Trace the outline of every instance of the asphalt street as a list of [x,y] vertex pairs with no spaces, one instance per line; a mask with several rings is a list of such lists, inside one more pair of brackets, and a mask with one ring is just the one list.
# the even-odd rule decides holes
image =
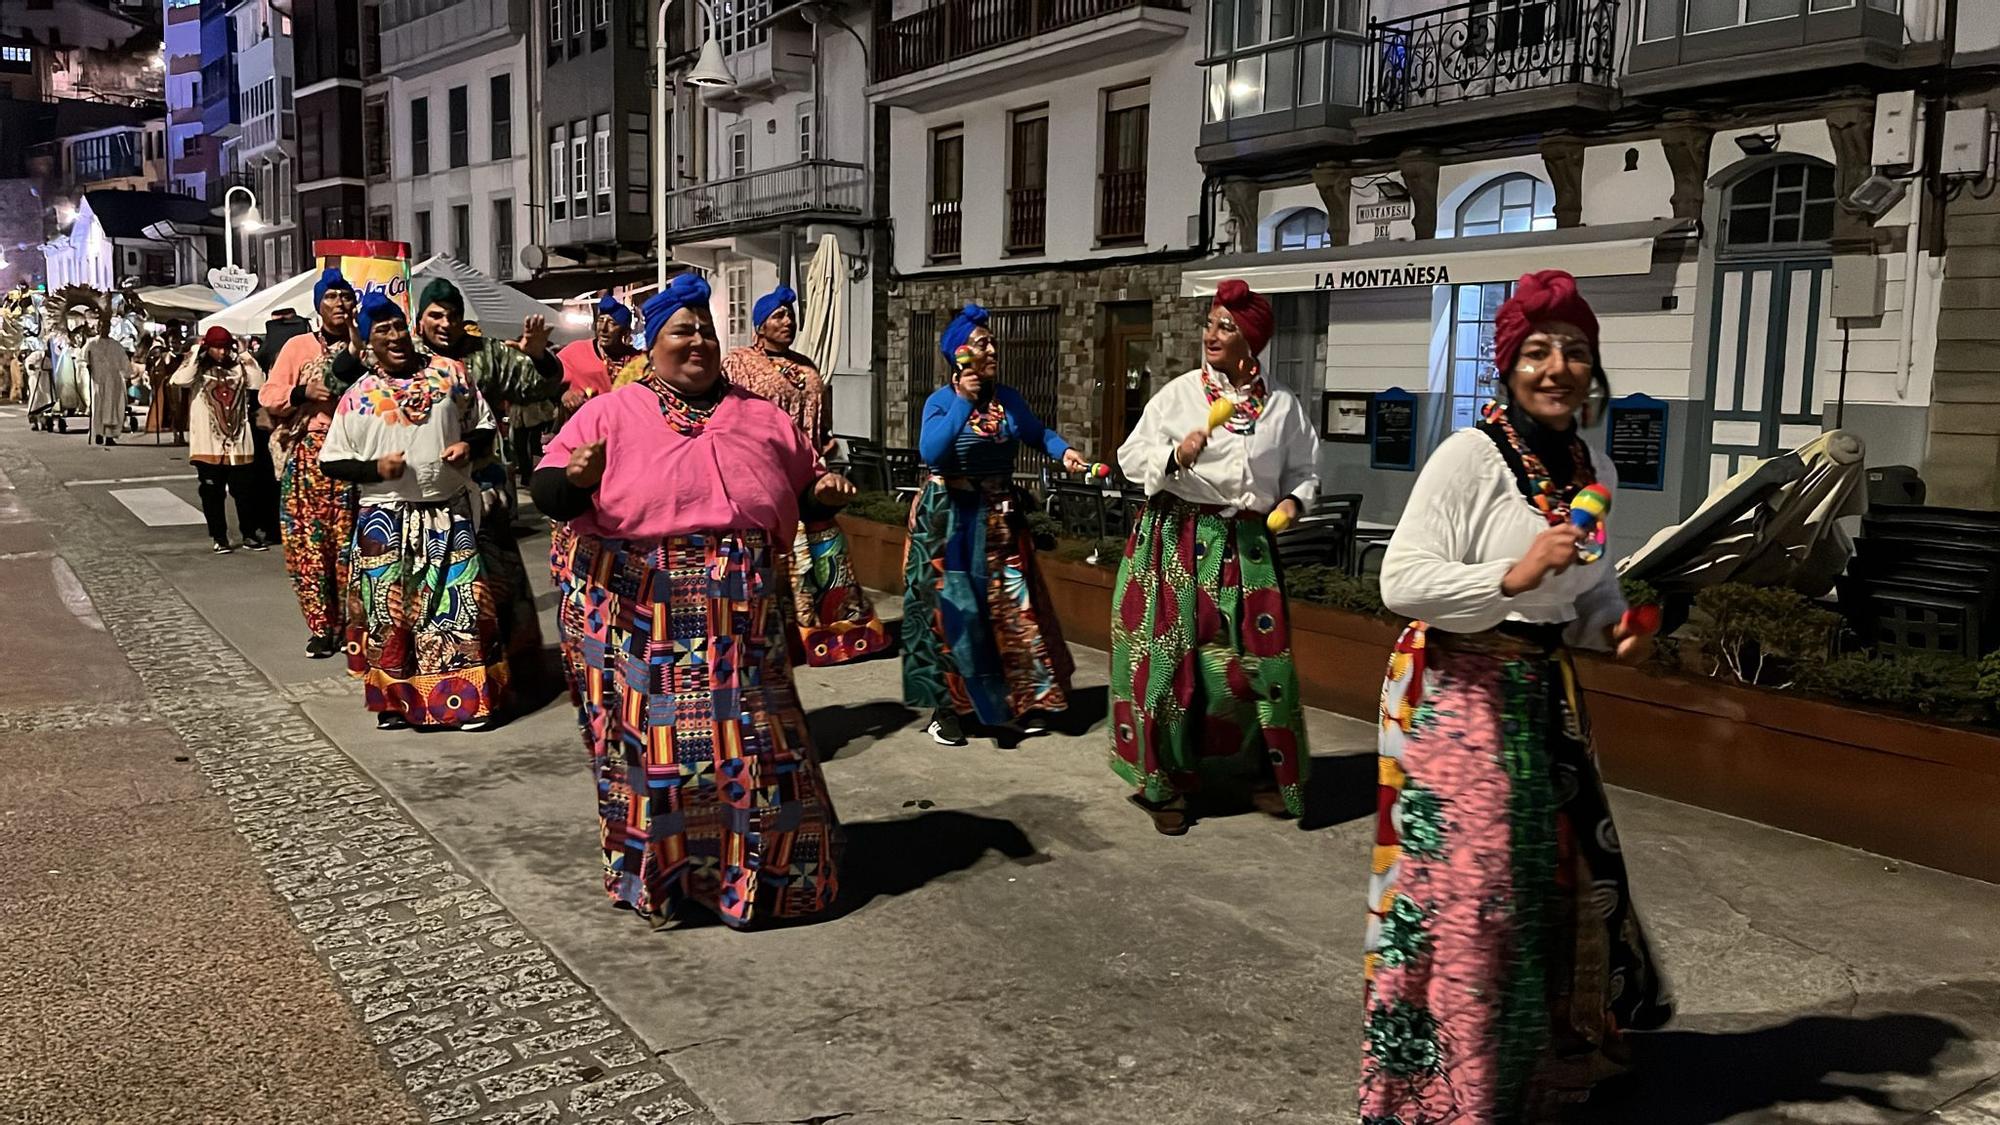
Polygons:
[[[275,918],[296,985],[325,1001],[300,1021],[358,1054],[430,1120],[931,1123],[979,1121],[1074,1125],[1350,1122],[1360,1045],[1360,943],[1374,796],[1373,726],[1316,711],[1309,719],[1317,782],[1303,823],[1220,809],[1178,840],[1157,836],[1106,767],[1104,654],[1080,649],[1077,703],[1060,731],[1010,747],[936,748],[901,702],[894,661],[798,674],[847,837],[842,906],[826,920],[738,934],[718,925],[652,931],[602,897],[588,761],[564,699],[482,734],[379,733],[336,663],[311,659],[278,553],[211,556],[183,449],[136,443],[93,450],[78,436],[32,434],[13,407],[0,408],[0,507],[46,535],[37,569],[0,564],[10,623],[0,634],[0,750],[10,837],[54,840],[75,817],[35,816],[62,796],[24,783],[67,745],[35,726],[39,709],[100,699],[166,717],[199,766],[215,821],[238,830],[205,836],[236,868],[150,862],[119,808],[90,837],[94,855],[140,889],[151,879]],[[1676,989],[1682,1016],[1671,1030],[1640,1038],[1641,1077],[1583,1120],[1665,1125],[1717,1122],[2000,1123],[2000,889],[1622,790],[1612,796],[1638,900]],[[70,1064],[65,1054],[16,1041],[23,1023],[0,1030],[0,1072],[0,1120],[119,1120],[36,1111]],[[74,915],[31,920],[32,902],[12,886],[0,902],[0,957],[107,940]],[[106,722],[96,753],[115,763],[169,752]],[[251,1081],[284,1089],[295,1073],[254,1052],[230,1062]],[[88,998],[41,985],[39,1019],[62,1022]],[[553,644],[542,534],[524,544]],[[203,988],[220,1005],[251,982],[225,961]],[[72,632],[100,642],[56,662],[42,641]],[[154,1081],[144,1065],[96,1076],[111,1088]],[[104,1036],[188,1038],[166,1027],[106,1027]],[[66,559],[76,580],[55,581],[49,557]]]

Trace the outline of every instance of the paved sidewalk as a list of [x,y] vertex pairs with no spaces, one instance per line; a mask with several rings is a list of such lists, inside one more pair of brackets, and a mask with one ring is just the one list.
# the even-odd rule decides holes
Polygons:
[[[932,747],[901,703],[893,662],[799,676],[848,837],[843,910],[818,924],[739,934],[716,926],[655,932],[606,904],[598,887],[588,765],[566,707],[554,704],[485,735],[380,735],[334,667],[299,654],[302,632],[276,559],[206,556],[199,529],[145,528],[101,486],[57,482],[165,472],[167,455],[112,450],[96,460],[0,423],[0,460],[33,505],[68,505],[61,545],[144,678],[146,696],[189,742],[329,967],[327,975],[434,1120],[476,1120],[505,1104],[547,1121],[605,1082],[658,1083],[613,1105],[582,1104],[602,1119],[915,1125],[977,1120],[1062,1125],[1232,1125],[1236,1122],[1350,1122],[1359,1045],[1359,943],[1373,797],[1372,727],[1316,712],[1310,722],[1319,775],[1305,826],[1245,815],[1211,817],[1179,840],[1156,836],[1105,768],[1103,655],[1082,650],[1076,727],[1009,751]],[[1682,1020],[1638,1045],[1648,1070],[1633,1097],[1586,1117],[1621,1124],[1849,1122],[1995,1125],[2000,1113],[2000,889],[1623,791],[1613,794],[1638,899],[1679,992]],[[544,1057],[602,1069],[545,1093],[494,1101]],[[529,1057],[522,1044],[581,1023],[611,1036]],[[564,994],[515,1014],[504,1000],[535,984]],[[277,687],[224,693],[260,674]],[[162,486],[191,499],[192,479]],[[472,987],[437,986],[456,970]]]

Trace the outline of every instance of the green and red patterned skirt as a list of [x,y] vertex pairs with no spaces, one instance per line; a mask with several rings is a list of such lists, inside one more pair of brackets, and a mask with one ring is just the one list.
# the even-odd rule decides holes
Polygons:
[[905,702],[914,707],[948,709],[990,725],[1001,725],[1029,713],[1065,710],[1074,664],[1055,619],[1026,520],[1027,498],[1006,478],[954,479],[965,487],[950,487],[944,478],[932,476],[913,502],[906,545],[902,664]]
[[622,541],[565,533],[552,560],[564,625],[565,665],[574,679],[584,740],[595,766],[606,894],[660,926],[683,915],[689,904],[707,908],[733,927],[760,919],[813,915],[834,905],[839,828],[792,678],[786,635],[783,559],[760,530],[690,534],[656,541]]
[[1261,515],[1245,512],[1227,518],[1165,493],[1152,496],[1130,536],[1114,589],[1110,699],[1114,742],[1112,769],[1155,805],[1199,788],[1210,773],[1245,774],[1263,756],[1290,812],[1301,815],[1309,760],[1296,669],[1291,650],[1287,601],[1280,582],[1273,541]]
[[1359,1105],[1362,1125],[1457,1125],[1472,1122],[1514,1123],[1545,1119],[1624,1065],[1623,1031],[1661,1027],[1672,1015],[1672,1004],[1634,908],[1615,826],[1600,782],[1573,664],[1556,635],[1536,637],[1508,630],[1458,635],[1416,624],[1405,632],[1392,655],[1382,695],[1379,747],[1380,796],[1364,961],[1365,1026]]
[[465,494],[445,502],[361,506],[354,531],[346,617],[346,647],[349,671],[363,681],[367,708],[372,712],[393,712],[418,727],[451,727],[488,718],[504,709],[511,696],[510,671],[491,586],[479,546],[473,509],[477,497]]
[[889,650],[889,632],[874,612],[872,602],[855,575],[846,538],[836,519],[809,523],[802,521],[795,536],[791,562],[791,578],[798,633],[806,663],[814,667],[832,666],[873,657]]

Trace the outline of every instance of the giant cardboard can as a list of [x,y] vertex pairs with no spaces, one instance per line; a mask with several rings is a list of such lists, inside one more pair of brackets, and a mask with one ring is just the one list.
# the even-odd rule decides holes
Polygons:
[[383,292],[409,315],[410,245],[402,242],[363,240],[318,240],[313,243],[313,252],[322,267],[337,267],[356,291],[357,297],[364,299],[371,292]]

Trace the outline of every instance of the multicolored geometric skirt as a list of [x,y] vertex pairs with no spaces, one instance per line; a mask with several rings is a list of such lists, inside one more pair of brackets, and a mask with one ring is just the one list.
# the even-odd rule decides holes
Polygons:
[[800,524],[794,540],[791,564],[794,609],[806,662],[813,667],[833,666],[878,655],[889,648],[889,632],[874,612],[872,602],[855,576],[846,538],[836,520]]
[[1504,632],[1451,634],[1418,623],[1398,640],[1383,687],[1379,747],[1380,797],[1365,953],[1365,1026],[1359,1112],[1363,1125],[1435,1125],[1533,1120],[1586,1095],[1591,1085],[1623,1068],[1625,1031],[1659,1028],[1672,1016],[1672,1004],[1635,912],[1616,831],[1597,770],[1573,663],[1561,646]]
[[785,556],[753,529],[640,542],[568,534],[553,565],[578,683],[582,732],[596,769],[605,887],[610,898],[662,926],[693,901],[740,928],[759,918],[813,915],[831,907],[836,896],[839,828],[791,677],[783,603]]
[[1296,668],[1291,651],[1287,600],[1279,581],[1271,534],[1255,512],[1226,519],[1164,492],[1149,500],[1128,540],[1113,594],[1111,696],[1114,771],[1150,802],[1159,803],[1200,788],[1205,774],[1260,771],[1259,750],[1291,813],[1301,816],[1310,764]]
[[582,597],[573,566],[577,535],[566,522],[551,520],[549,565],[557,587],[556,620],[561,670],[574,707],[582,707],[582,654],[575,641],[583,634],[586,599]]
[[949,708],[990,725],[1003,724],[1031,711],[1052,712],[1065,709],[1074,664],[1055,619],[1025,517],[1028,505],[1025,495],[1004,478],[986,478],[967,488],[952,488],[933,475],[913,502],[906,545],[902,667],[905,703],[922,708]]
[[280,519],[282,546],[289,577],[309,631],[316,636],[337,636],[342,633],[350,551],[357,510],[356,486],[327,477],[318,464],[325,433],[300,432],[288,449],[280,480]]
[[362,507],[355,527],[346,634],[349,671],[364,681],[366,705],[371,712],[394,712],[416,726],[449,727],[484,719],[504,709],[510,697],[509,665],[477,539],[471,494],[450,501]]

